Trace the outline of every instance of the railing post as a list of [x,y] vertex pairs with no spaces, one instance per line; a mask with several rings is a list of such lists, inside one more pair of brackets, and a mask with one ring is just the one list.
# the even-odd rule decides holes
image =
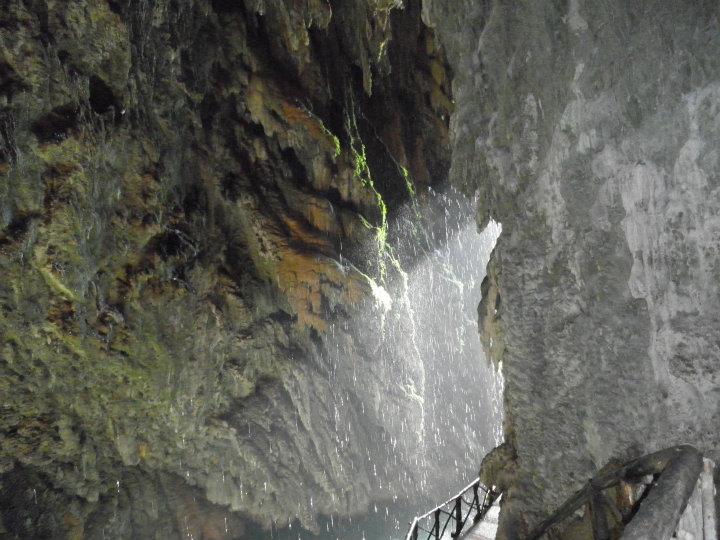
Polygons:
[[589,507],[591,519],[593,535],[593,540],[610,540],[610,531],[608,527],[606,514],[603,505],[602,494],[600,490],[590,482],[590,494]]
[[436,509],[434,513],[435,521],[434,527],[434,531],[435,537],[439,540],[440,538],[440,517],[441,513],[440,509]]
[[474,523],[477,523],[481,518],[482,510],[482,506],[480,502],[478,491],[479,485],[477,482],[473,487],[474,498],[473,502],[477,504],[477,512],[473,519]]
[[462,496],[459,496],[456,500],[454,512],[455,512],[455,516],[456,524],[455,532],[452,536],[455,538],[459,538],[459,537],[462,532],[463,526],[464,524],[462,520],[462,506],[461,508],[462,500]]
[[418,540],[418,527],[417,523],[413,525],[412,533],[411,538],[412,536],[412,540]]

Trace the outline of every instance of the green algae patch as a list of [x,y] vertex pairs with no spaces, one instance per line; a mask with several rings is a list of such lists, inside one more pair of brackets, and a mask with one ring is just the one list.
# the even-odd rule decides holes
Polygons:
[[416,197],[416,189],[415,184],[411,177],[407,168],[401,165],[399,165],[400,172],[405,184],[407,191],[411,198]]
[[387,248],[388,228],[388,207],[381,194],[375,186],[368,162],[365,145],[360,136],[354,111],[354,103],[351,98],[349,111],[346,115],[345,128],[349,138],[349,145],[348,149],[353,166],[354,178],[366,189],[370,191],[375,201],[375,208],[379,213],[379,222],[376,226],[371,224],[361,213],[360,218],[364,226],[374,230],[376,246],[378,257],[378,269],[381,280],[385,278],[386,268],[384,260]]
[[38,267],[37,269],[47,285],[52,291],[69,300],[75,301],[77,299],[76,295],[57,278],[53,273],[53,272],[43,267]]

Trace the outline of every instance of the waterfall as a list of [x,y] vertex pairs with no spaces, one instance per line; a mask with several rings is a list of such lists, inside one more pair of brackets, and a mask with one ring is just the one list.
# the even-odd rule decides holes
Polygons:
[[[475,203],[452,191],[434,196],[424,207],[410,205],[395,217],[391,230],[392,249],[387,266],[393,270],[384,282],[372,284],[375,301],[333,324],[325,336],[317,363],[326,369],[334,394],[333,408],[326,416],[331,419],[332,434],[329,465],[349,481],[336,489],[347,501],[347,515],[329,515],[320,521],[321,538],[351,538],[377,540],[404,536],[407,522],[428,505],[445,498],[476,476],[482,457],[502,440],[502,376],[484,357],[478,334],[477,306],[481,298],[480,287],[491,251],[502,229],[495,221],[479,233],[472,214]],[[357,508],[367,507],[367,516],[357,518]],[[286,538],[297,538],[297,531]]]

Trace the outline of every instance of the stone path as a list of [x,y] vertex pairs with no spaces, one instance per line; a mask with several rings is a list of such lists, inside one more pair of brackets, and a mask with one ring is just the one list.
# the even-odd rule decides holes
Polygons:
[[498,525],[499,507],[499,501],[496,501],[494,505],[489,509],[484,519],[477,524],[461,537],[462,540],[494,540],[495,538]]

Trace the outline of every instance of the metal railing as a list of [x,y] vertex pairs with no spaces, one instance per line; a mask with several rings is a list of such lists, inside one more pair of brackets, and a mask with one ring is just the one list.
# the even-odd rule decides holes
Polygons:
[[498,494],[488,489],[477,479],[462,490],[455,496],[421,516],[415,517],[411,524],[405,540],[432,539],[440,540],[449,528],[451,538],[459,538],[473,513],[472,524],[479,522],[491,507]]

